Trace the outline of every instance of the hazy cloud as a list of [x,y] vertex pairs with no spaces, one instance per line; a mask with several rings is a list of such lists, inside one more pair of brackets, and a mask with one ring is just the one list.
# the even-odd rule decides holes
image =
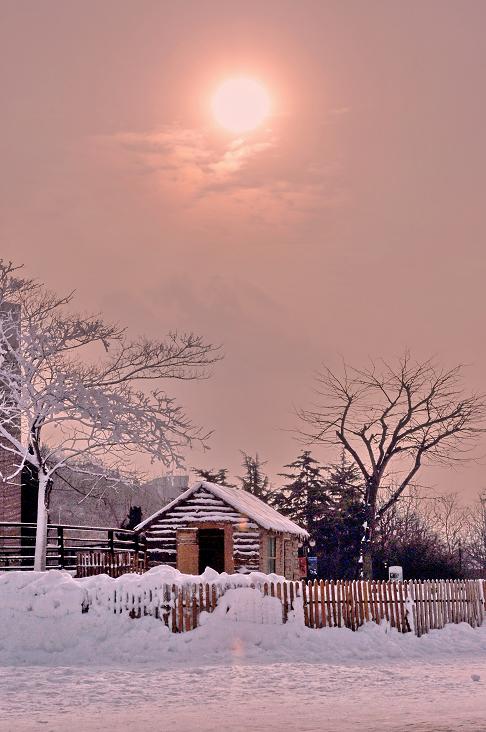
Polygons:
[[125,133],[117,135],[116,139],[123,148],[136,156],[138,164],[148,172],[166,172],[168,177],[189,185],[192,193],[199,193],[217,186],[238,185],[245,188],[245,179],[241,174],[253,160],[276,144],[271,132],[267,131],[258,139],[239,138],[228,142],[216,140],[204,132],[175,125],[169,125],[157,131],[142,133]]
[[115,136],[115,141],[130,157],[131,162],[143,174],[156,176],[162,187],[169,186],[181,196],[195,204],[223,196],[238,204],[252,203],[254,214],[258,216],[264,202],[268,218],[278,210],[307,212],[324,207],[334,207],[342,202],[343,192],[340,177],[340,167],[334,154],[333,159],[323,160],[315,153],[321,142],[308,134],[302,121],[298,129],[281,124],[278,130],[267,129],[229,141],[209,131],[187,128],[177,125],[168,125],[156,131],[139,133],[123,133]]

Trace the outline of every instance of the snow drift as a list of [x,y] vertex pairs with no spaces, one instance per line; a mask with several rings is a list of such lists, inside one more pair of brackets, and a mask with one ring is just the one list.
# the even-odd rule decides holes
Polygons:
[[[297,605],[286,624],[282,624],[281,604],[277,598],[266,597],[249,585],[270,579],[265,575],[218,575],[209,569],[200,577],[183,575],[168,567],[159,567],[143,575],[125,575],[115,580],[104,575],[74,580],[67,572],[29,573],[16,572],[0,574],[0,665],[62,665],[83,664],[108,665],[149,663],[165,667],[180,664],[201,666],[222,663],[266,663],[270,661],[320,663],[338,663],[385,658],[407,658],[464,653],[483,656],[486,652],[486,628],[473,629],[467,624],[451,626],[418,639],[411,633],[402,635],[386,626],[370,623],[355,632],[342,628],[314,630],[305,627],[301,610]],[[201,581],[222,583],[226,589],[214,613],[201,613],[200,627],[190,633],[172,634],[161,620],[148,616],[133,620],[126,614],[115,614],[108,601],[114,589],[134,592],[165,583],[180,585],[193,584]],[[87,601],[90,605],[89,612],[81,612]]]

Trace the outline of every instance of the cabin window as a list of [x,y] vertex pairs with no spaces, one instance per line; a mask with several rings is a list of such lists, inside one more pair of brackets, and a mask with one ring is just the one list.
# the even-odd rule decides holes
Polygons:
[[276,555],[277,541],[276,537],[268,537],[268,548],[267,571],[269,573],[276,573]]

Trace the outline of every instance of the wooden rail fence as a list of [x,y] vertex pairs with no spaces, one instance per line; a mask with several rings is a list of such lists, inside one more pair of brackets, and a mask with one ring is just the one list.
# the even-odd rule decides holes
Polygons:
[[[310,628],[341,627],[356,630],[366,622],[386,623],[400,632],[414,632],[418,637],[434,629],[442,628],[448,623],[467,622],[474,628],[482,624],[484,615],[484,595],[486,591],[486,580],[463,580],[459,581],[410,581],[406,582],[350,581],[302,581],[268,582],[250,585],[263,594],[278,598],[282,604],[282,622],[286,622],[291,611],[300,607],[303,611],[305,625]],[[134,619],[149,615],[160,619],[173,632],[184,632],[198,628],[201,611],[214,612],[219,599],[229,587],[238,587],[233,583],[227,587],[217,584],[207,583],[181,586],[165,584],[137,592],[122,587],[114,588],[108,599],[108,609],[115,614],[127,614]],[[89,602],[84,610],[89,611]]]
[[442,629],[446,624],[466,622],[475,628],[482,625],[485,613],[486,580],[456,580],[436,581],[430,580],[428,581],[410,581],[403,584],[408,586],[411,599],[415,633],[420,636],[433,629]]
[[[95,527],[54,524],[48,524],[47,532],[47,569],[65,569],[74,572],[77,568],[77,555],[81,552],[109,552],[113,554],[120,552],[143,552],[145,546],[141,546],[139,537],[133,530],[108,527]],[[32,523],[0,522],[0,571],[32,570],[34,565],[35,539],[36,524]]]

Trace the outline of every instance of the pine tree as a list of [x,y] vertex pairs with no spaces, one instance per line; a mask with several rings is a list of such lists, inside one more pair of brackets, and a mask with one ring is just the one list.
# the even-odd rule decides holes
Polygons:
[[361,486],[362,479],[359,471],[355,464],[347,460],[344,450],[341,455],[340,463],[328,465],[328,471],[327,486],[335,501],[337,501],[343,510],[353,505],[360,504],[363,502]]
[[269,489],[269,481],[268,476],[264,474],[262,469],[266,462],[262,462],[259,457],[258,453],[253,457],[242,451],[240,451],[243,458],[242,466],[245,470],[245,474],[239,477],[242,489],[254,495],[264,501],[268,502],[271,498],[272,493]]
[[354,464],[347,461],[343,451],[339,464],[328,465],[328,476],[326,482],[327,491],[332,498],[332,503],[322,520],[320,524],[317,538],[320,556],[319,563],[320,575],[331,578],[353,578],[357,576],[358,561],[364,516],[363,497],[361,486],[361,476]]
[[235,484],[229,483],[228,480],[228,472],[229,472],[227,468],[221,468],[217,470],[213,469],[198,469],[194,468],[193,471],[196,476],[202,480],[207,482],[214,483],[218,485],[235,488]]
[[292,471],[278,474],[288,481],[274,497],[273,504],[280,512],[289,517],[309,532],[311,536],[315,537],[321,520],[328,510],[331,503],[331,498],[328,493],[325,479],[322,473],[322,468],[316,459],[312,457],[310,451],[303,451],[294,462],[284,466]]

